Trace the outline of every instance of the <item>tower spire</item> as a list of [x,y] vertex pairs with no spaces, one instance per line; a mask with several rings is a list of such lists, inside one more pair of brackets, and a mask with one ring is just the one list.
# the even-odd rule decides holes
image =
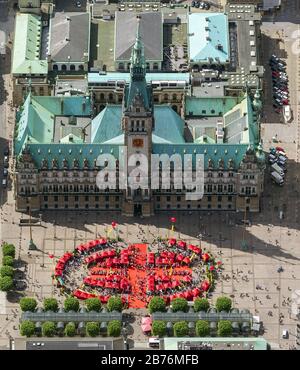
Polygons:
[[141,33],[140,28],[141,28],[140,24],[141,20],[140,16],[137,16],[137,27],[136,38],[135,43],[132,49],[131,56],[131,65],[130,69],[131,77],[134,80],[143,80],[145,76],[145,62],[144,47],[143,43],[141,39]]

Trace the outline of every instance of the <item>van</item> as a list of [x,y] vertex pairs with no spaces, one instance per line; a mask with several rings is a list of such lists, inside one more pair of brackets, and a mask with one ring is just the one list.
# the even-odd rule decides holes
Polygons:
[[149,347],[154,348],[160,349],[159,348],[160,344],[160,340],[159,337],[150,337],[149,340]]
[[284,184],[284,179],[275,171],[271,173],[271,178],[274,182],[280,186],[283,186]]
[[284,172],[282,168],[276,163],[274,163],[271,167],[271,171],[274,172],[274,171],[277,172],[280,176],[284,178]]

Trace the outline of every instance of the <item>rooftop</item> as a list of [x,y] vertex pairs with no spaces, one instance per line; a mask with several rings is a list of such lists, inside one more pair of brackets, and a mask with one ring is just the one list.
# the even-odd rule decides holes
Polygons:
[[228,21],[227,16],[221,13],[191,13],[188,18],[188,28],[189,54],[190,60],[193,62],[209,61],[211,59],[216,63],[224,63],[229,62]]
[[[109,72],[102,74],[97,73],[93,72],[88,74],[88,84],[97,84],[121,81],[125,83],[130,83],[130,73],[114,72]],[[146,73],[146,83],[162,81],[174,82],[183,81],[189,83],[190,76],[189,73]]]
[[52,60],[58,62],[82,62],[89,59],[89,49],[90,17],[88,13],[73,12],[75,13],[55,12],[50,22],[50,52]]
[[256,338],[240,337],[236,338],[230,337],[231,338],[205,337],[195,337],[193,338],[189,337],[184,338],[165,338],[161,340],[164,350],[184,350],[201,349],[224,350],[267,350],[267,343],[265,339],[261,338]]
[[[163,55],[162,51],[163,45],[163,29],[162,14],[159,12],[139,12],[140,20],[140,33],[143,41],[145,54],[145,59],[148,61],[163,61]],[[114,56],[115,60],[126,61],[130,60],[132,46],[134,45],[136,37],[136,33],[138,21],[137,16],[135,12],[121,12],[117,11],[115,14],[115,45]]]
[[12,62],[12,74],[48,74],[48,64],[46,60],[40,60],[42,29],[41,17],[33,14],[18,13],[16,16],[15,31],[14,44]]

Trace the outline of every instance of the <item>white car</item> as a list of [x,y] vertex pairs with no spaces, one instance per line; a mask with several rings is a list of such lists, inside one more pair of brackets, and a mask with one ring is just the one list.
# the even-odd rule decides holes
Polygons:
[[285,122],[286,123],[290,122],[290,121],[292,118],[292,114],[290,105],[284,105],[283,108],[283,114]]

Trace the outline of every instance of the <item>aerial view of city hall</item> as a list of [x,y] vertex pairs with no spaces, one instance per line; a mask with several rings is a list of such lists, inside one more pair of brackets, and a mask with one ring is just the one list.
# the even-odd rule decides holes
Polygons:
[[297,247],[300,203],[298,193],[299,163],[298,97],[300,69],[296,35],[300,22],[300,5],[297,0],[216,0],[212,1],[106,0],[0,0],[0,118],[1,186],[0,350],[125,350],[132,349],[181,350],[291,350],[300,348],[300,253]]

